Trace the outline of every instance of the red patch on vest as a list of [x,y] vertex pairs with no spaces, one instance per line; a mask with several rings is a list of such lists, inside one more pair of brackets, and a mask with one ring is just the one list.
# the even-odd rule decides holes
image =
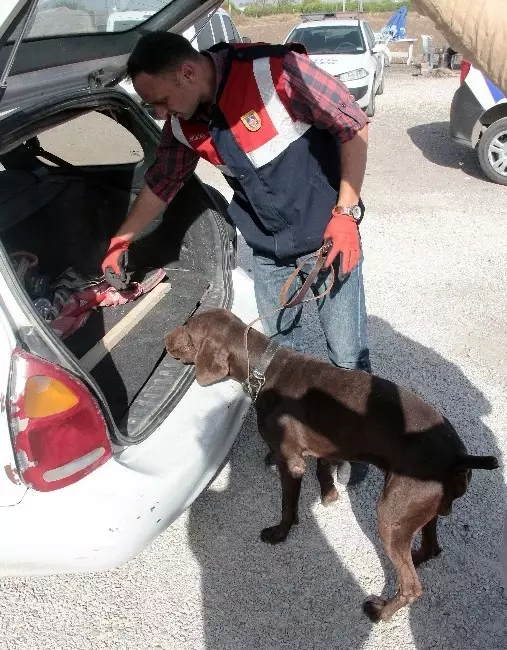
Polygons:
[[180,120],[180,125],[183,133],[191,147],[202,157],[214,165],[224,165],[224,164],[208,132],[208,127],[205,123]]
[[[258,89],[253,70],[253,61],[239,62],[235,60],[232,64],[228,80],[221,98],[219,104],[234,137],[243,151],[249,153],[268,142],[278,134],[270,119]],[[248,130],[241,117],[254,113],[258,116],[261,126],[255,130]]]

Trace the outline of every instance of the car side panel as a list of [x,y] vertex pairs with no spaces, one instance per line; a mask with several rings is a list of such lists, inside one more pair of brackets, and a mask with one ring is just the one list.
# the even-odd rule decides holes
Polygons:
[[[3,533],[0,548],[0,576],[87,572],[104,570],[118,566],[137,555],[185,511],[210,482],[227,456],[251,403],[239,383],[229,380],[202,387],[195,382],[161,426],[145,441],[138,445],[116,449],[112,459],[83,479],[63,489],[45,493],[28,490],[18,505],[0,509],[0,529]],[[258,316],[251,279],[242,269],[234,269],[233,274],[234,296],[232,311],[246,322],[250,322]]]
[[0,430],[0,510],[4,507],[13,506],[20,503],[28,488],[22,483],[18,475],[11,439],[8,421],[7,408],[10,362],[11,356],[16,344],[12,329],[2,305],[0,304]]
[[476,125],[479,121],[484,109],[477,97],[472,91],[469,85],[465,83],[455,93],[452,100],[450,114],[450,130],[451,136],[454,140],[473,148],[476,143],[475,138]]

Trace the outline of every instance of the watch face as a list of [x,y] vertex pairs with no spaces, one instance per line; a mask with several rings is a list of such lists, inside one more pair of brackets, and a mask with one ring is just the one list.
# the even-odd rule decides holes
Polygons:
[[361,215],[361,210],[360,206],[356,205],[357,206],[353,206],[351,210],[351,214],[353,217],[353,218],[357,220],[360,219]]

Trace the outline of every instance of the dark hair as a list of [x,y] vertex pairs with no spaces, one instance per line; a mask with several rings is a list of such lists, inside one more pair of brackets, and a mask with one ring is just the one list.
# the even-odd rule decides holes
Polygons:
[[127,62],[127,75],[132,80],[142,72],[153,75],[173,70],[187,60],[196,60],[199,56],[199,52],[195,50],[186,38],[178,34],[158,31],[146,34],[139,39]]

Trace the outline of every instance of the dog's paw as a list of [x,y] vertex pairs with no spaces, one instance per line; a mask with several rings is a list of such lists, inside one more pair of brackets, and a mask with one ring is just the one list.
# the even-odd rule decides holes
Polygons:
[[436,558],[441,552],[441,547],[437,547],[429,551],[422,548],[416,550],[412,550],[412,560],[415,567],[417,567],[433,558]]
[[266,528],[261,531],[260,537],[263,542],[273,544],[277,544],[282,542],[286,539],[288,535],[289,529],[285,526],[278,525],[273,527]]
[[278,469],[274,453],[271,451],[269,452],[268,452],[264,459],[265,466],[269,469],[275,473],[278,473]]
[[370,620],[377,623],[383,620],[382,615],[384,608],[386,604],[386,601],[376,596],[370,596],[363,604],[363,610]]
[[322,505],[326,507],[340,498],[340,495],[337,489],[334,487],[325,493],[321,494],[321,501]]

